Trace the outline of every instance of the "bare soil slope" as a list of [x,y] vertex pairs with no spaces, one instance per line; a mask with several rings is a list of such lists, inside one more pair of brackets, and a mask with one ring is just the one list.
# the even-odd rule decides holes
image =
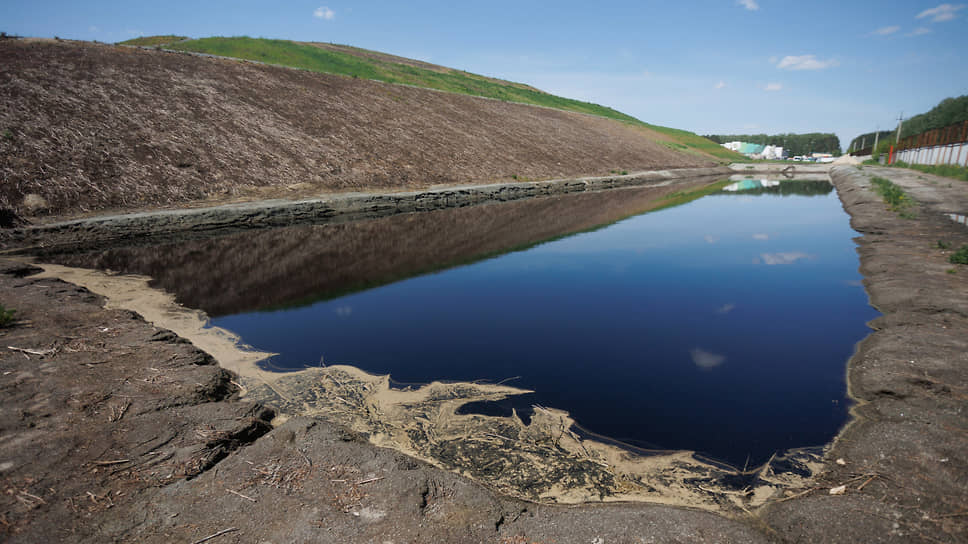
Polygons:
[[290,196],[345,190],[416,187],[443,184],[604,174],[610,171],[704,166],[714,163],[695,154],[684,154],[655,143],[660,138],[647,129],[597,117],[409,87],[243,62],[90,43],[8,39],[0,41],[0,88],[4,97],[0,106],[0,205],[22,216],[147,208],[203,201]]

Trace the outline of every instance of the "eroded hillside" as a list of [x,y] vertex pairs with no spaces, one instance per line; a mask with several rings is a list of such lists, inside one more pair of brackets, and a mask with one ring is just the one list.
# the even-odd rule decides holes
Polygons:
[[582,114],[372,81],[238,61],[82,42],[7,39],[0,41],[0,85],[5,99],[0,104],[0,204],[22,216],[68,215],[96,211],[137,209],[239,199],[300,196],[335,191],[426,187],[430,185],[579,176],[621,171],[710,165],[714,159],[697,153],[682,153],[659,143],[664,137],[642,127]]

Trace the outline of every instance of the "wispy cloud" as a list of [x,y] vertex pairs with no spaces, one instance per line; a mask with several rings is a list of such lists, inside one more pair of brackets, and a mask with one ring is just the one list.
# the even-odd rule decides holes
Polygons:
[[752,238],[756,240],[769,240],[769,235],[765,233],[756,233],[752,235]]
[[732,303],[728,303],[716,309],[716,313],[719,314],[726,314],[730,312],[734,309],[735,309],[736,305]]
[[720,365],[727,359],[724,355],[713,353],[697,347],[689,350],[690,355],[695,365],[703,369],[711,369]]
[[721,80],[722,81],[717,82],[714,86],[715,89],[722,89],[726,87],[727,86],[725,82]]
[[99,32],[100,30],[100,28],[96,26],[92,25],[88,27],[88,31],[93,33],[94,32]]
[[326,20],[333,20],[335,17],[335,12],[331,9],[327,7],[323,6],[314,10],[313,15],[316,18]]
[[887,36],[895,33],[899,31],[901,27],[897,25],[893,25],[891,26],[887,26],[879,28],[870,33],[872,35]]
[[832,67],[838,66],[839,62],[833,59],[825,60],[817,59],[815,55],[803,55],[799,56],[786,56],[781,59],[777,65],[778,69],[801,70],[820,70]]
[[931,33],[933,31],[926,27],[917,27],[913,31],[904,35],[910,37],[919,36]]
[[783,89],[783,85],[780,83],[768,83],[764,88],[764,90],[770,92],[774,92],[779,91]]
[[967,7],[963,4],[954,5],[945,3],[937,6],[937,7],[925,10],[920,13],[916,16],[917,19],[928,18],[930,21],[935,23],[949,21],[957,17],[957,12]]
[[756,0],[737,0],[737,4],[742,6],[746,9],[751,11],[755,11],[759,9],[759,6]]
[[713,235],[709,234],[708,234],[704,236],[704,240],[709,244],[714,244],[718,242],[719,238]]

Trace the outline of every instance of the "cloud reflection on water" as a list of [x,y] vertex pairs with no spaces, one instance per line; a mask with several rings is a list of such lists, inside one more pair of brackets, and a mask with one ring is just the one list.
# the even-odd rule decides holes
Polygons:
[[695,365],[700,368],[705,369],[711,369],[721,365],[726,361],[726,357],[723,355],[710,352],[697,347],[689,350],[690,355]]
[[812,255],[802,252],[779,252],[777,253],[762,253],[758,259],[754,259],[754,264],[758,264],[761,262],[767,265],[785,265],[792,264],[800,260],[809,259],[813,259]]

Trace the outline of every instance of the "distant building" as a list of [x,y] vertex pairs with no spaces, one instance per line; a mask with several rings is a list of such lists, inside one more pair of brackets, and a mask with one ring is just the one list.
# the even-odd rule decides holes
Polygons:
[[786,158],[783,148],[778,146],[755,144],[735,141],[721,144],[724,147],[731,150],[745,155],[750,158],[755,159],[778,160]]

